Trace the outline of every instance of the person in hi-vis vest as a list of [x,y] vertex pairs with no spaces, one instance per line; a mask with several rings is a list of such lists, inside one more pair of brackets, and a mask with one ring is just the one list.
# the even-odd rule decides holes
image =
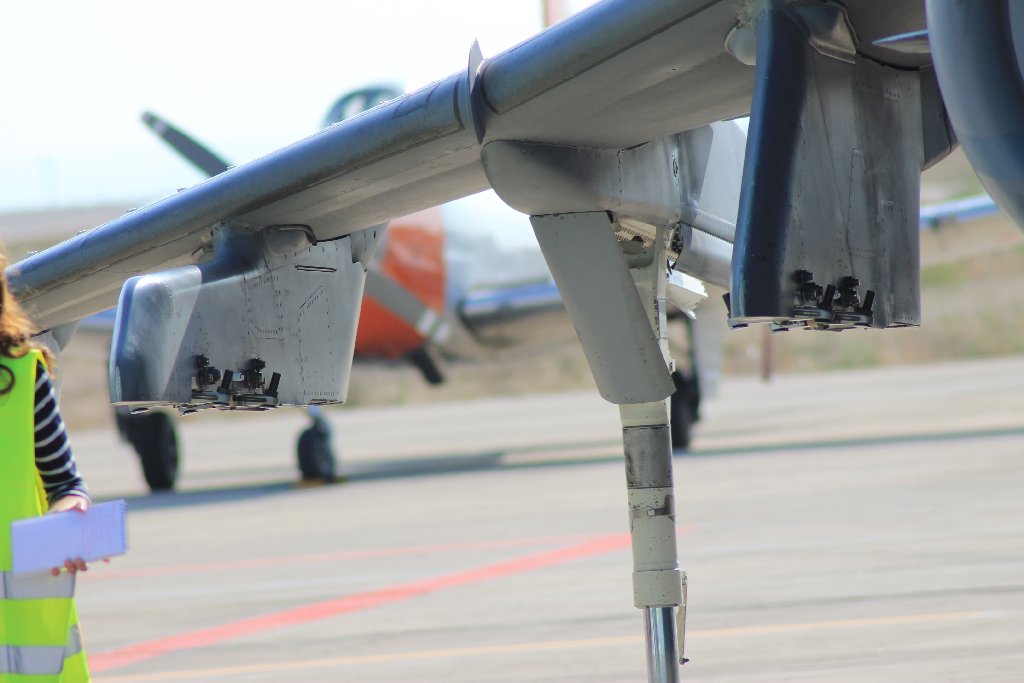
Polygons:
[[86,511],[91,501],[77,470],[48,374],[49,352],[30,341],[31,325],[10,293],[3,272],[5,260],[0,253],[0,683],[84,683],[90,678],[73,596],[76,572],[88,568],[80,558],[68,558],[63,568],[54,568],[51,573],[13,575],[10,536],[11,523],[15,520],[50,513],[73,514]]

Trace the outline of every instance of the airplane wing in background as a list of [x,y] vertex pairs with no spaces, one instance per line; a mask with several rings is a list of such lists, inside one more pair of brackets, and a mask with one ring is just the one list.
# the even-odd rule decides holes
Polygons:
[[920,221],[922,228],[934,227],[949,222],[961,222],[993,215],[1001,211],[990,195],[982,194],[921,206]]
[[535,282],[514,283],[471,289],[457,306],[459,319],[472,335],[490,348],[527,347],[533,342],[540,341],[550,343],[560,330],[572,332],[564,322],[565,308],[554,280],[533,281]]

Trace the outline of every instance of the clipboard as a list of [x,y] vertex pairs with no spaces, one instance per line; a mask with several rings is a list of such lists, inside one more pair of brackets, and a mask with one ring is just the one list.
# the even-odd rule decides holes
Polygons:
[[12,569],[14,574],[21,574],[44,571],[63,566],[66,559],[79,557],[89,562],[127,553],[127,541],[126,500],[117,500],[89,506],[86,512],[69,511],[14,521],[11,526]]

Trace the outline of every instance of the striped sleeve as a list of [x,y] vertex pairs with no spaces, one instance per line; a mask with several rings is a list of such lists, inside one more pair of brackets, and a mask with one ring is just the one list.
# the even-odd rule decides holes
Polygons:
[[68,438],[66,434],[63,421],[59,413],[52,385],[45,367],[39,362],[36,373],[34,418],[35,426],[35,461],[42,480],[48,501],[52,504],[55,500],[70,494],[76,494],[88,498],[88,493],[85,483],[79,475]]

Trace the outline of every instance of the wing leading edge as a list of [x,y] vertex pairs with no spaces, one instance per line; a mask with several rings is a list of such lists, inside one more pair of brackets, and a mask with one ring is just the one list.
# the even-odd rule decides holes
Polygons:
[[[494,139],[542,140],[550,143],[621,148],[748,111],[754,71],[729,56],[721,39],[737,21],[736,3],[724,0],[669,3],[608,0],[497,56],[334,126],[257,160],[234,168],[13,265],[9,272],[12,284],[39,325],[48,328],[111,307],[125,278],[160,268],[199,261],[210,251],[216,226],[227,224],[254,232],[281,225],[307,226],[319,241],[333,239],[392,218],[486,189],[489,185],[480,161],[481,145]],[[684,96],[685,105],[669,106]]]

